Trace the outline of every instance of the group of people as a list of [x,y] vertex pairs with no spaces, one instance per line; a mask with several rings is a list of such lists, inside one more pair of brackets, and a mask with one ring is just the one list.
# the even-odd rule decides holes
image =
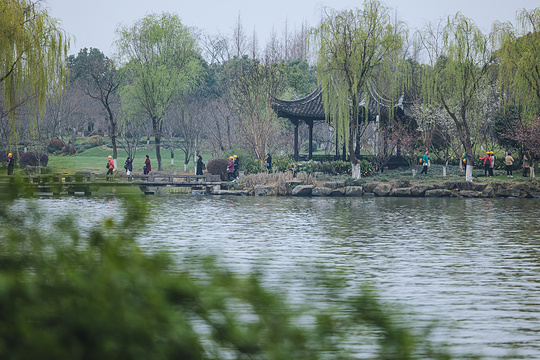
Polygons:
[[[112,177],[115,166],[112,156],[108,156],[108,161],[106,165],[107,171],[107,176],[108,180],[111,176]],[[133,170],[133,160],[132,158],[128,156],[126,160],[124,166],[125,171],[126,169],[126,174],[129,176]],[[151,170],[151,162],[149,158],[149,155],[146,155],[145,163],[144,163],[143,167],[143,171],[144,175],[148,175]]]
[[[479,159],[483,161],[485,173],[485,176],[494,176],[493,170],[495,165],[495,157],[493,151],[488,151],[485,156]],[[505,157],[505,169],[508,177],[513,177],[513,164],[515,160],[509,151]],[[523,177],[527,177],[529,175],[531,163],[528,153],[524,153],[523,158]]]
[[483,162],[485,172],[485,176],[493,177],[494,175],[493,171],[495,163],[495,159],[494,154],[492,151],[487,151],[485,156],[479,159],[484,161]]
[[[485,176],[494,177],[495,156],[493,151],[487,151],[485,156],[480,158],[483,162],[485,172]],[[514,160],[509,151],[505,158],[505,167],[508,177],[513,177],[513,166]],[[530,156],[526,153],[524,153],[523,158],[523,177],[529,176],[531,164]],[[423,164],[423,169],[421,173],[427,174],[428,165],[429,165],[430,158],[427,150],[419,161]],[[464,168],[467,164],[467,157],[465,153],[462,158]]]
[[[493,151],[488,151],[485,156],[479,159],[483,161],[485,173],[485,176],[494,176],[493,170],[495,165],[495,157]],[[508,177],[513,177],[513,165],[515,160],[509,151],[505,157],[505,169]],[[523,177],[529,176],[531,164],[531,159],[529,154],[526,151],[523,155]]]

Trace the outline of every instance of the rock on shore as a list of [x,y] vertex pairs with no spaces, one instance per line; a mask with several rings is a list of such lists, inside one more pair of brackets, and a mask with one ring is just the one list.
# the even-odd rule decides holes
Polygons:
[[[286,184],[292,189],[288,194],[294,196],[333,197],[340,196],[353,197],[368,196],[387,197],[450,197],[473,198],[490,198],[494,197],[507,198],[540,198],[540,186],[534,182],[526,182],[508,183],[504,182],[478,183],[462,181],[451,181],[440,184],[411,184],[409,180],[397,180],[391,183],[387,182],[372,182],[366,183],[361,186],[346,186],[344,181],[323,182],[323,186],[307,185],[297,182]],[[244,196],[249,195],[262,196],[285,195],[278,192],[275,186],[263,185],[255,185],[252,190],[221,190],[215,189],[212,193],[216,195],[227,195]]]

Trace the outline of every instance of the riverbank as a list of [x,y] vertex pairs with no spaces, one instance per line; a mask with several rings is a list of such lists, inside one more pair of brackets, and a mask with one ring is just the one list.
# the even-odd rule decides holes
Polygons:
[[415,182],[408,179],[398,179],[391,181],[369,181],[369,179],[321,180],[312,175],[299,174],[296,178],[291,174],[268,174],[250,175],[230,184],[228,190],[213,190],[213,195],[262,196],[294,196],[331,197],[341,196],[354,197],[364,196],[391,197],[452,197],[475,198],[491,198],[495,197],[508,198],[540,198],[540,182],[535,178],[514,179],[503,181],[499,179],[486,178],[481,181],[468,182],[463,180],[435,181],[426,183],[424,178],[421,182]]

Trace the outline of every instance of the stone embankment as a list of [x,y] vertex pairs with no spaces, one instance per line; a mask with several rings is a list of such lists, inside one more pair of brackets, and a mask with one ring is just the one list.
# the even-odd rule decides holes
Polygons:
[[540,190],[536,184],[523,182],[515,183],[494,182],[490,183],[479,183],[463,181],[451,181],[440,184],[412,184],[407,180],[397,180],[393,182],[371,182],[356,186],[346,186],[344,182],[339,181],[333,182],[324,182],[321,186],[311,185],[305,185],[299,182],[290,182],[286,184],[286,191],[281,191],[274,186],[268,185],[255,185],[251,190],[214,190],[213,194],[217,195],[266,196],[283,195],[321,197],[333,196],[358,197],[362,196],[391,197],[452,197],[475,198],[491,198],[495,197],[506,198],[540,198]]

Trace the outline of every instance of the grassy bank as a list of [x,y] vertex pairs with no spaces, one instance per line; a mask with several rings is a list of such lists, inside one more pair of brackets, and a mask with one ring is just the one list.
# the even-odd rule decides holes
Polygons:
[[[49,161],[48,166],[53,172],[70,173],[78,171],[90,171],[99,173],[108,171],[105,166],[107,162],[107,157],[112,155],[112,149],[103,146],[99,146],[85,151],[72,156],[62,155],[53,155],[49,154]],[[177,172],[179,171],[184,172],[184,153],[181,151],[175,151],[175,164],[171,167],[171,156],[170,151],[166,150],[161,152],[162,160],[164,171]],[[145,155],[149,154],[153,169],[157,170],[157,161],[154,149],[140,149],[137,153],[133,163],[135,173],[142,173],[142,168],[144,164]],[[118,166],[120,171],[124,171],[123,166],[127,155],[126,151],[118,149]],[[193,169],[193,164],[188,164],[188,171]]]

